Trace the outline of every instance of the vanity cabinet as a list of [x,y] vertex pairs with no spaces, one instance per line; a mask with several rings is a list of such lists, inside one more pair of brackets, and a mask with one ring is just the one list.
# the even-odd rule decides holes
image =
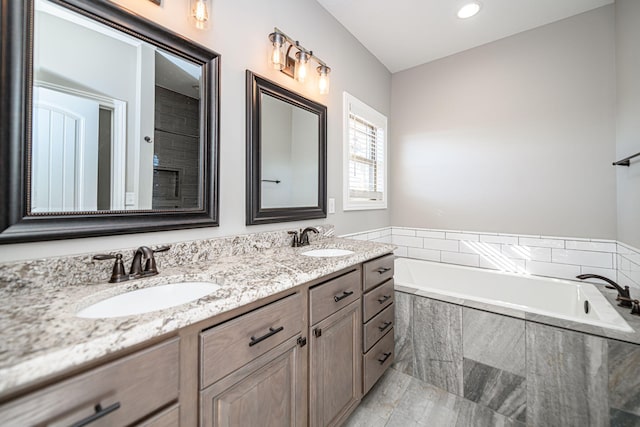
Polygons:
[[309,331],[310,349],[310,391],[309,426],[327,426],[340,425],[358,403],[361,397],[361,309],[360,270],[355,270],[310,290],[310,303],[313,323]]
[[200,385],[200,418],[202,426],[237,426],[270,425],[302,426],[306,424],[306,372],[307,348],[302,333],[305,324],[303,296],[298,292],[200,333]]
[[68,426],[95,418],[91,426],[109,426],[140,425],[151,426],[176,425],[177,416],[179,410],[177,404],[168,410],[153,417],[148,416],[178,401],[179,392],[179,339],[175,338],[143,350],[29,394],[0,407],[0,426],[27,426],[31,425]]
[[366,394],[392,363],[394,359],[394,284],[393,280],[394,268],[394,256],[390,254],[364,263],[363,268],[364,273],[362,282],[363,294],[362,326],[363,330],[362,357],[363,362],[362,393]]

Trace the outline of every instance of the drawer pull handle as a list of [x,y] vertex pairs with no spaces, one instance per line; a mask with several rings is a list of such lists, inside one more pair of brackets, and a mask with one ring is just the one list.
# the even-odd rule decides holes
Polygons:
[[280,326],[282,327],[275,328],[271,327],[269,328],[269,332],[264,335],[260,337],[256,338],[253,335],[249,344],[249,347],[253,346],[285,329],[284,328],[284,326]]
[[95,413],[71,425],[71,427],[82,427],[88,425],[93,422],[109,414],[110,413],[115,411],[121,407],[120,402],[117,402],[105,408],[102,407],[99,403],[95,405],[94,410],[95,408]]
[[383,274],[391,270],[391,268],[389,267],[381,267],[376,270],[374,270],[380,274]]
[[390,352],[386,352],[388,353],[383,353],[383,357],[379,359],[378,358],[378,362],[381,364],[385,364],[383,363],[390,357],[392,353]]
[[385,303],[385,302],[391,298],[391,295],[385,295],[380,298],[377,299],[377,301],[381,304]]
[[342,295],[334,296],[334,301],[337,302],[338,302],[343,299],[346,298],[354,293],[353,291],[343,291],[343,293]]
[[382,323],[384,324],[378,327],[378,328],[381,332],[385,330],[390,326],[392,325],[392,322],[390,321],[384,323]]

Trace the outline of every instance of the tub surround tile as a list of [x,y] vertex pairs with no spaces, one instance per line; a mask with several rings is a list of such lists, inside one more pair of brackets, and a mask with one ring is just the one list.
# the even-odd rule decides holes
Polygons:
[[640,417],[640,346],[613,340],[608,340],[609,392],[609,403],[612,408],[633,414],[637,417]]
[[416,230],[416,236],[419,237],[430,238],[445,239],[446,233],[442,231],[436,231],[420,230]]
[[479,267],[480,259],[480,255],[476,254],[471,254],[454,252],[450,252],[442,251],[441,256],[441,262],[446,263],[460,265],[475,267]]
[[463,394],[462,367],[462,310],[459,306],[423,298],[414,298],[413,325],[413,331],[415,362],[413,375],[417,378],[437,386],[447,391],[461,396]]
[[420,259],[430,261],[441,262],[441,251],[428,249],[415,248],[409,247],[408,249],[407,256],[411,258]]
[[601,338],[570,331],[562,330],[529,322],[526,329],[527,351],[527,424],[535,426],[551,425],[574,426],[603,426],[609,423],[609,406],[607,400],[607,341]]
[[509,372],[465,358],[464,363],[464,397],[469,400],[480,404],[506,416],[522,422],[526,422],[526,380],[524,376],[515,375]]
[[417,237],[402,235],[398,235],[394,234],[392,237],[392,243],[396,245],[407,246],[405,247],[423,248],[423,239]]
[[464,233],[446,232],[445,234],[445,238],[451,240],[471,241],[478,242],[479,240],[479,235],[474,233]]
[[526,374],[525,365],[525,321],[491,313],[463,307],[462,311],[463,321],[463,357],[522,377]]
[[428,238],[423,238],[423,247],[426,249],[439,250],[455,252],[458,252],[459,248],[459,241],[455,240],[448,240]]
[[523,246],[542,247],[550,248],[565,249],[565,240],[559,239],[538,238],[530,237],[519,237],[519,245]]
[[613,253],[596,252],[561,249],[554,249],[552,252],[552,260],[554,263],[565,264],[569,264],[594,267],[609,268],[613,268]]
[[640,427],[640,416],[633,414],[620,410],[614,408],[610,408],[610,427]]
[[[0,343],[0,394],[14,388],[167,333],[219,314],[392,251],[394,246],[348,239],[330,238],[315,239],[310,247],[298,248],[286,246],[274,247],[275,242],[288,243],[285,239],[278,240],[268,237],[259,238],[250,244],[245,237],[223,239],[230,244],[237,243],[237,247],[221,248],[210,242],[206,257],[198,254],[197,245],[191,247],[193,252],[179,252],[180,245],[174,245],[169,253],[158,254],[158,260],[163,257],[166,262],[159,267],[160,275],[116,284],[105,283],[111,272],[98,270],[89,262],[90,256],[74,257],[66,265],[57,259],[28,262],[23,265],[25,272],[16,271],[15,264],[2,265],[0,289],[0,328],[4,336]],[[101,299],[134,289],[185,280],[214,281],[222,287],[210,295],[188,304],[137,316],[94,320],[76,318],[76,311]],[[334,258],[313,258],[300,255],[303,251],[326,247],[352,249],[355,254]],[[63,265],[67,275],[71,270],[73,280],[98,280],[99,284],[87,286],[64,281],[57,283],[45,276],[50,273],[52,277],[61,277]],[[170,259],[174,250],[178,252],[177,258],[186,264],[172,266],[176,261]],[[207,259],[198,263],[190,263],[194,259]],[[213,251],[220,255],[211,258]]]
[[585,241],[567,240],[565,245],[568,250],[596,251],[601,252],[616,253],[617,247],[615,241]]
[[393,365],[398,371],[411,375],[414,373],[414,358],[413,319],[413,303],[414,299],[412,295],[396,291],[394,295],[395,312],[394,325],[395,353]]
[[465,299],[461,304],[463,306],[495,314],[506,316],[517,319],[525,319],[526,314],[524,311],[506,307],[499,306],[468,299]]
[[486,235],[484,234],[479,237],[480,242],[499,244],[506,244],[515,245],[519,244],[517,236],[497,235]]

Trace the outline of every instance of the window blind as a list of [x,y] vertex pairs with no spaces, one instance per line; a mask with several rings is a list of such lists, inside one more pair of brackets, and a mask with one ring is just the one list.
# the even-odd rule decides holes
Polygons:
[[348,184],[349,198],[355,201],[382,201],[384,197],[385,169],[384,164],[385,160],[384,143],[385,137],[383,129],[350,111],[349,116],[349,177]]

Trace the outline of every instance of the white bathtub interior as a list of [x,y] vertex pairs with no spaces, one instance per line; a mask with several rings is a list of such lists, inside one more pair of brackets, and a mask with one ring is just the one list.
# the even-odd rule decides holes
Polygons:
[[[395,284],[459,298],[471,300],[587,324],[627,332],[634,331],[594,285],[589,283],[502,272],[398,257],[395,262]],[[585,301],[589,301],[589,313],[585,312]]]

